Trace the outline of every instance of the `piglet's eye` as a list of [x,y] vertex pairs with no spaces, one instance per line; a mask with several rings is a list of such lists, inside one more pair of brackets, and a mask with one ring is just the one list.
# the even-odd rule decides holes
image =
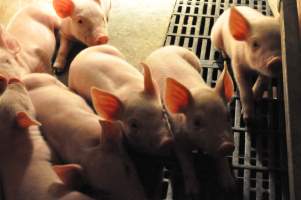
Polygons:
[[139,124],[137,120],[136,119],[132,119],[129,123],[129,125],[132,130],[136,130],[139,129]]
[[202,127],[203,125],[202,121],[199,119],[195,119],[193,122],[193,127],[196,129],[198,129]]
[[83,22],[82,18],[81,20],[80,18],[77,22],[79,23],[77,24],[82,24]]
[[255,50],[256,49],[260,47],[259,42],[257,41],[253,41],[252,46]]

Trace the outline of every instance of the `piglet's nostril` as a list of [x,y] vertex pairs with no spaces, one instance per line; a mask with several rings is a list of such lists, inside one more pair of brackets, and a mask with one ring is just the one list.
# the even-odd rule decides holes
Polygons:
[[4,76],[0,75],[0,82],[6,82],[7,80]]
[[97,44],[99,44],[99,45],[108,43],[109,39],[108,36],[104,35],[102,36],[100,36],[97,40]]
[[0,93],[2,93],[5,89],[7,85],[7,79],[3,76],[0,75]]
[[276,75],[280,73],[282,64],[282,61],[280,57],[275,57],[271,59],[270,59],[267,65],[268,69],[272,72],[273,75]]
[[170,138],[169,137],[162,139],[162,141],[160,143],[160,147],[161,151],[166,152],[170,151],[172,149],[173,143],[173,141],[174,143],[173,138]]

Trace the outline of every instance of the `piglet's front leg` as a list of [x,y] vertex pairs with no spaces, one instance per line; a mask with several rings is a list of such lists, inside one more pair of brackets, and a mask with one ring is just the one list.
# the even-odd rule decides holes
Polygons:
[[265,89],[266,89],[268,81],[268,77],[267,77],[263,75],[258,75],[258,77],[252,89],[253,93],[254,100],[258,100],[257,101],[261,99],[263,95]]
[[176,144],[175,151],[179,161],[182,171],[184,180],[185,190],[185,195],[190,198],[193,199],[198,199],[200,195],[200,187],[199,182],[197,179],[196,173],[193,161],[192,154],[190,151],[184,151],[184,149],[178,144]]
[[248,126],[253,122],[254,118],[254,102],[253,95],[252,86],[249,79],[248,72],[244,69],[247,67],[243,66],[238,66],[234,61],[232,64],[235,76],[236,76],[237,83],[239,88],[241,104],[242,104],[242,108],[243,118],[245,122]]
[[61,34],[60,41],[60,46],[58,50],[57,56],[53,65],[53,69],[55,74],[59,74],[63,72],[64,72],[67,58],[69,52],[71,48],[72,42],[72,41],[63,34]]

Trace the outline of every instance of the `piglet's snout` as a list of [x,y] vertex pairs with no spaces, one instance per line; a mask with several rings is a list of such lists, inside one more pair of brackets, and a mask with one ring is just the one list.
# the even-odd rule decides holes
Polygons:
[[235,148],[234,143],[232,142],[227,141],[223,142],[219,147],[218,150],[218,154],[222,156],[231,155],[233,152]]
[[98,37],[96,43],[99,45],[108,43],[109,39],[110,38],[106,35],[102,35]]
[[169,137],[166,137],[162,139],[160,143],[160,152],[165,153],[169,153],[171,151],[173,144],[174,143],[173,138]]
[[5,89],[7,85],[7,79],[3,76],[0,74],[0,93],[2,93]]
[[277,56],[278,57],[274,57],[272,58],[268,61],[267,66],[269,70],[270,72],[271,70],[272,76],[275,76],[279,74],[281,70],[282,66],[282,62],[281,57]]

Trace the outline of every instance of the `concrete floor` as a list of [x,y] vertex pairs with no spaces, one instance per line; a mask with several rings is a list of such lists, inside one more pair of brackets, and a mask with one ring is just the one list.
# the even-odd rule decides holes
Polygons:
[[[109,23],[109,29],[110,41],[109,43],[115,46],[123,52],[127,60],[134,65],[138,65],[142,59],[146,57],[150,52],[163,45],[164,40],[172,10],[172,9],[176,0],[112,0],[112,8]],[[28,3],[40,1],[50,1],[48,0],[0,0],[0,23],[6,25],[8,21],[16,11]]]
[[109,33],[111,37],[110,43],[120,49],[131,63],[136,65],[152,51],[163,45],[171,14],[175,1],[176,0],[130,0],[132,1],[124,0],[112,0],[113,5],[111,18],[109,24]]

